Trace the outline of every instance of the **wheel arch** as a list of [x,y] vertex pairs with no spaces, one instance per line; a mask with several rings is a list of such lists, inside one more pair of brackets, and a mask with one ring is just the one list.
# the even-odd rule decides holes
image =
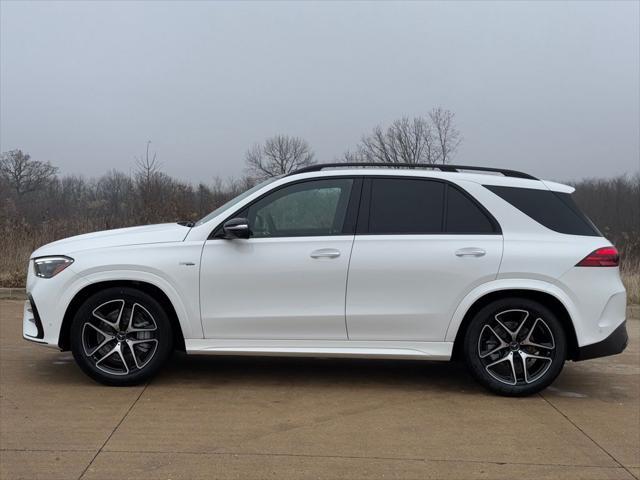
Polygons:
[[58,345],[61,350],[65,351],[70,349],[70,337],[71,325],[75,314],[85,300],[95,293],[107,288],[118,287],[128,287],[137,289],[150,295],[161,304],[168,316],[172,326],[174,341],[174,348],[181,351],[185,351],[185,344],[183,331],[175,308],[168,296],[161,288],[148,282],[135,280],[109,280],[92,283],[84,287],[76,293],[65,310],[58,340]]
[[457,360],[462,358],[462,353],[465,334],[474,316],[485,306],[494,301],[505,298],[514,297],[524,298],[538,302],[548,308],[558,317],[564,328],[567,339],[567,359],[573,360],[577,358],[579,347],[575,327],[568,309],[564,303],[558,297],[547,291],[523,288],[504,288],[486,293],[475,300],[466,311],[463,316],[455,334],[452,356],[452,360]]

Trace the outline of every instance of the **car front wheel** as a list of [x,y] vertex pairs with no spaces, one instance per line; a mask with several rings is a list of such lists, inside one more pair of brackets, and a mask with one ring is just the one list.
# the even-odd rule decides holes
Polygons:
[[550,310],[540,303],[525,298],[509,298],[492,302],[480,310],[472,320],[465,336],[464,347],[465,359],[472,374],[483,386],[496,393],[509,396],[521,396],[536,393],[549,386],[562,370],[566,356],[566,338],[562,324]]
[[71,347],[75,360],[84,372],[98,382],[109,385],[119,386],[140,384],[152,377],[162,366],[171,352],[173,335],[170,322],[162,306],[152,297],[146,293],[136,289],[127,287],[106,289],[89,297],[76,312],[71,328]]

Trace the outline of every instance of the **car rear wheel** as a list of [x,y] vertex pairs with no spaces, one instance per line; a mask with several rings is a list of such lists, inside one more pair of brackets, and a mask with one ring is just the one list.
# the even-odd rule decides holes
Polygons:
[[566,337],[562,325],[558,319],[550,310],[540,303],[525,298],[508,298],[493,302],[481,309],[472,320],[465,336],[464,351],[466,362],[472,374],[483,386],[496,393],[509,396],[523,396],[538,392],[550,385],[562,370],[566,356]]
[[128,287],[106,289],[93,295],[86,300],[76,313],[71,328],[71,347],[75,360],[84,372],[95,380],[103,384],[119,386],[140,384],[148,380],[160,369],[171,353],[173,336],[170,322],[162,306],[152,297],[144,292]]

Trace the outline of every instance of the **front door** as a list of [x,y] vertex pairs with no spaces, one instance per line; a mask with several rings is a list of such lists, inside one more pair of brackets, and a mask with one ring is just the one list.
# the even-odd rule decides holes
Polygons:
[[249,239],[212,238],[205,243],[201,263],[201,313],[205,338],[248,339],[316,339],[343,340],[347,338],[345,323],[345,292],[348,266],[354,235],[360,179],[339,177],[326,178],[292,183],[268,193],[233,216],[247,218],[252,233]]

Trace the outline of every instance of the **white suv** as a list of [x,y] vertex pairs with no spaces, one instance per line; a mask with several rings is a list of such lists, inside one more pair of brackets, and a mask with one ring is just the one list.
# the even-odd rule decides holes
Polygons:
[[319,164],[260,184],[195,223],[165,224],[121,229],[76,236],[45,245],[34,252],[29,264],[23,330],[24,339],[71,351],[80,367],[95,380],[112,385],[140,384],[158,371],[174,348],[195,354],[323,356],[443,360],[463,358],[479,383],[502,395],[526,395],[543,389],[559,374],[566,359],[579,360],[618,353],[627,345],[625,321],[626,292],[619,278],[618,252],[577,208],[570,197],[573,188],[510,170],[444,165]]

